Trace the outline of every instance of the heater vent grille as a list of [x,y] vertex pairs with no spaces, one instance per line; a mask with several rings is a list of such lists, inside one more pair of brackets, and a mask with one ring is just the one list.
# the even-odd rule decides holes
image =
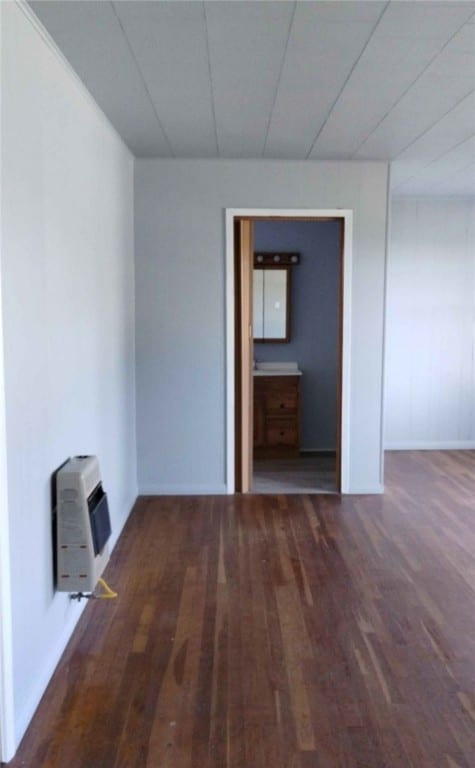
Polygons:
[[107,496],[103,490],[102,485],[99,485],[88,499],[88,506],[91,526],[91,530],[95,555],[101,553],[105,545],[111,534],[111,527],[108,506]]

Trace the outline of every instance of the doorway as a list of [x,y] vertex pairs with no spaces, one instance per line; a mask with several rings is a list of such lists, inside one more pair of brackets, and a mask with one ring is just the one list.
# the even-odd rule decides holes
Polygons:
[[[349,433],[349,378],[352,214],[345,210],[233,210],[226,211],[227,259],[227,462],[228,491],[278,493],[348,491]],[[285,284],[285,269],[296,288],[293,293],[287,286],[287,296],[302,301],[302,281],[307,282],[311,258],[308,252],[302,253],[307,263],[305,279],[301,266],[299,249],[304,252],[305,233],[314,236],[316,226],[333,238],[333,307],[334,317],[329,321],[328,308],[331,302],[322,283],[314,301],[326,300],[327,321],[332,327],[334,366],[333,389],[328,400],[328,380],[326,407],[315,408],[316,397],[312,394],[312,363],[305,351],[304,332],[295,325],[299,312],[285,304],[286,289],[282,287],[280,296],[275,293],[278,284]],[[263,339],[262,305],[255,304],[256,295],[263,292],[266,281],[260,269],[269,267],[267,284],[272,300],[269,305],[268,335]],[[315,360],[322,400],[324,360]],[[330,411],[333,417],[333,445],[328,431]],[[319,344],[328,346],[332,343],[321,336]],[[261,405],[268,403],[267,421]],[[277,308],[281,314],[280,322],[276,320]],[[298,227],[303,239],[298,242]],[[284,320],[290,317],[290,327]]]

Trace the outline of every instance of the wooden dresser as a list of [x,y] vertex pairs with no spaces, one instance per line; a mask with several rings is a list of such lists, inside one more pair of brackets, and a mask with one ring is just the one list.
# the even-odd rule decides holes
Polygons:
[[254,458],[279,458],[298,457],[300,448],[300,377],[296,375],[262,375],[253,377],[254,387]]

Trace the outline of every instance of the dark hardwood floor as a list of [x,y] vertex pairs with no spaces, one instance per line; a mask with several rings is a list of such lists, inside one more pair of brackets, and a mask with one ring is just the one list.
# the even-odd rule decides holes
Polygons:
[[118,600],[90,602],[10,768],[422,768],[472,768],[475,764],[475,452],[467,452],[395,453],[387,455],[385,497],[289,496],[143,498],[138,502],[113,555],[105,577],[119,593]]

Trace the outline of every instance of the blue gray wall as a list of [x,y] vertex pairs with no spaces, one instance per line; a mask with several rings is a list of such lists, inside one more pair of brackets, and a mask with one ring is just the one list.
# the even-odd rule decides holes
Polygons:
[[353,493],[382,492],[382,375],[387,183],[387,165],[383,163],[322,163],[226,160],[137,160],[135,166],[137,427],[139,487],[142,493],[220,493],[226,490],[226,305],[225,208],[304,209],[352,209],[353,230],[348,239],[353,252],[352,271],[347,287],[351,341],[348,364],[349,404],[352,419],[348,419],[349,491]]
[[270,251],[299,251],[301,258],[300,264],[292,268],[291,329],[291,343],[263,344],[254,344],[254,357],[259,361],[296,361],[303,372],[301,383],[301,449],[336,449],[337,415],[338,318],[338,299],[340,264],[340,244],[339,223],[335,221],[307,222],[255,222],[254,235],[255,250]]

